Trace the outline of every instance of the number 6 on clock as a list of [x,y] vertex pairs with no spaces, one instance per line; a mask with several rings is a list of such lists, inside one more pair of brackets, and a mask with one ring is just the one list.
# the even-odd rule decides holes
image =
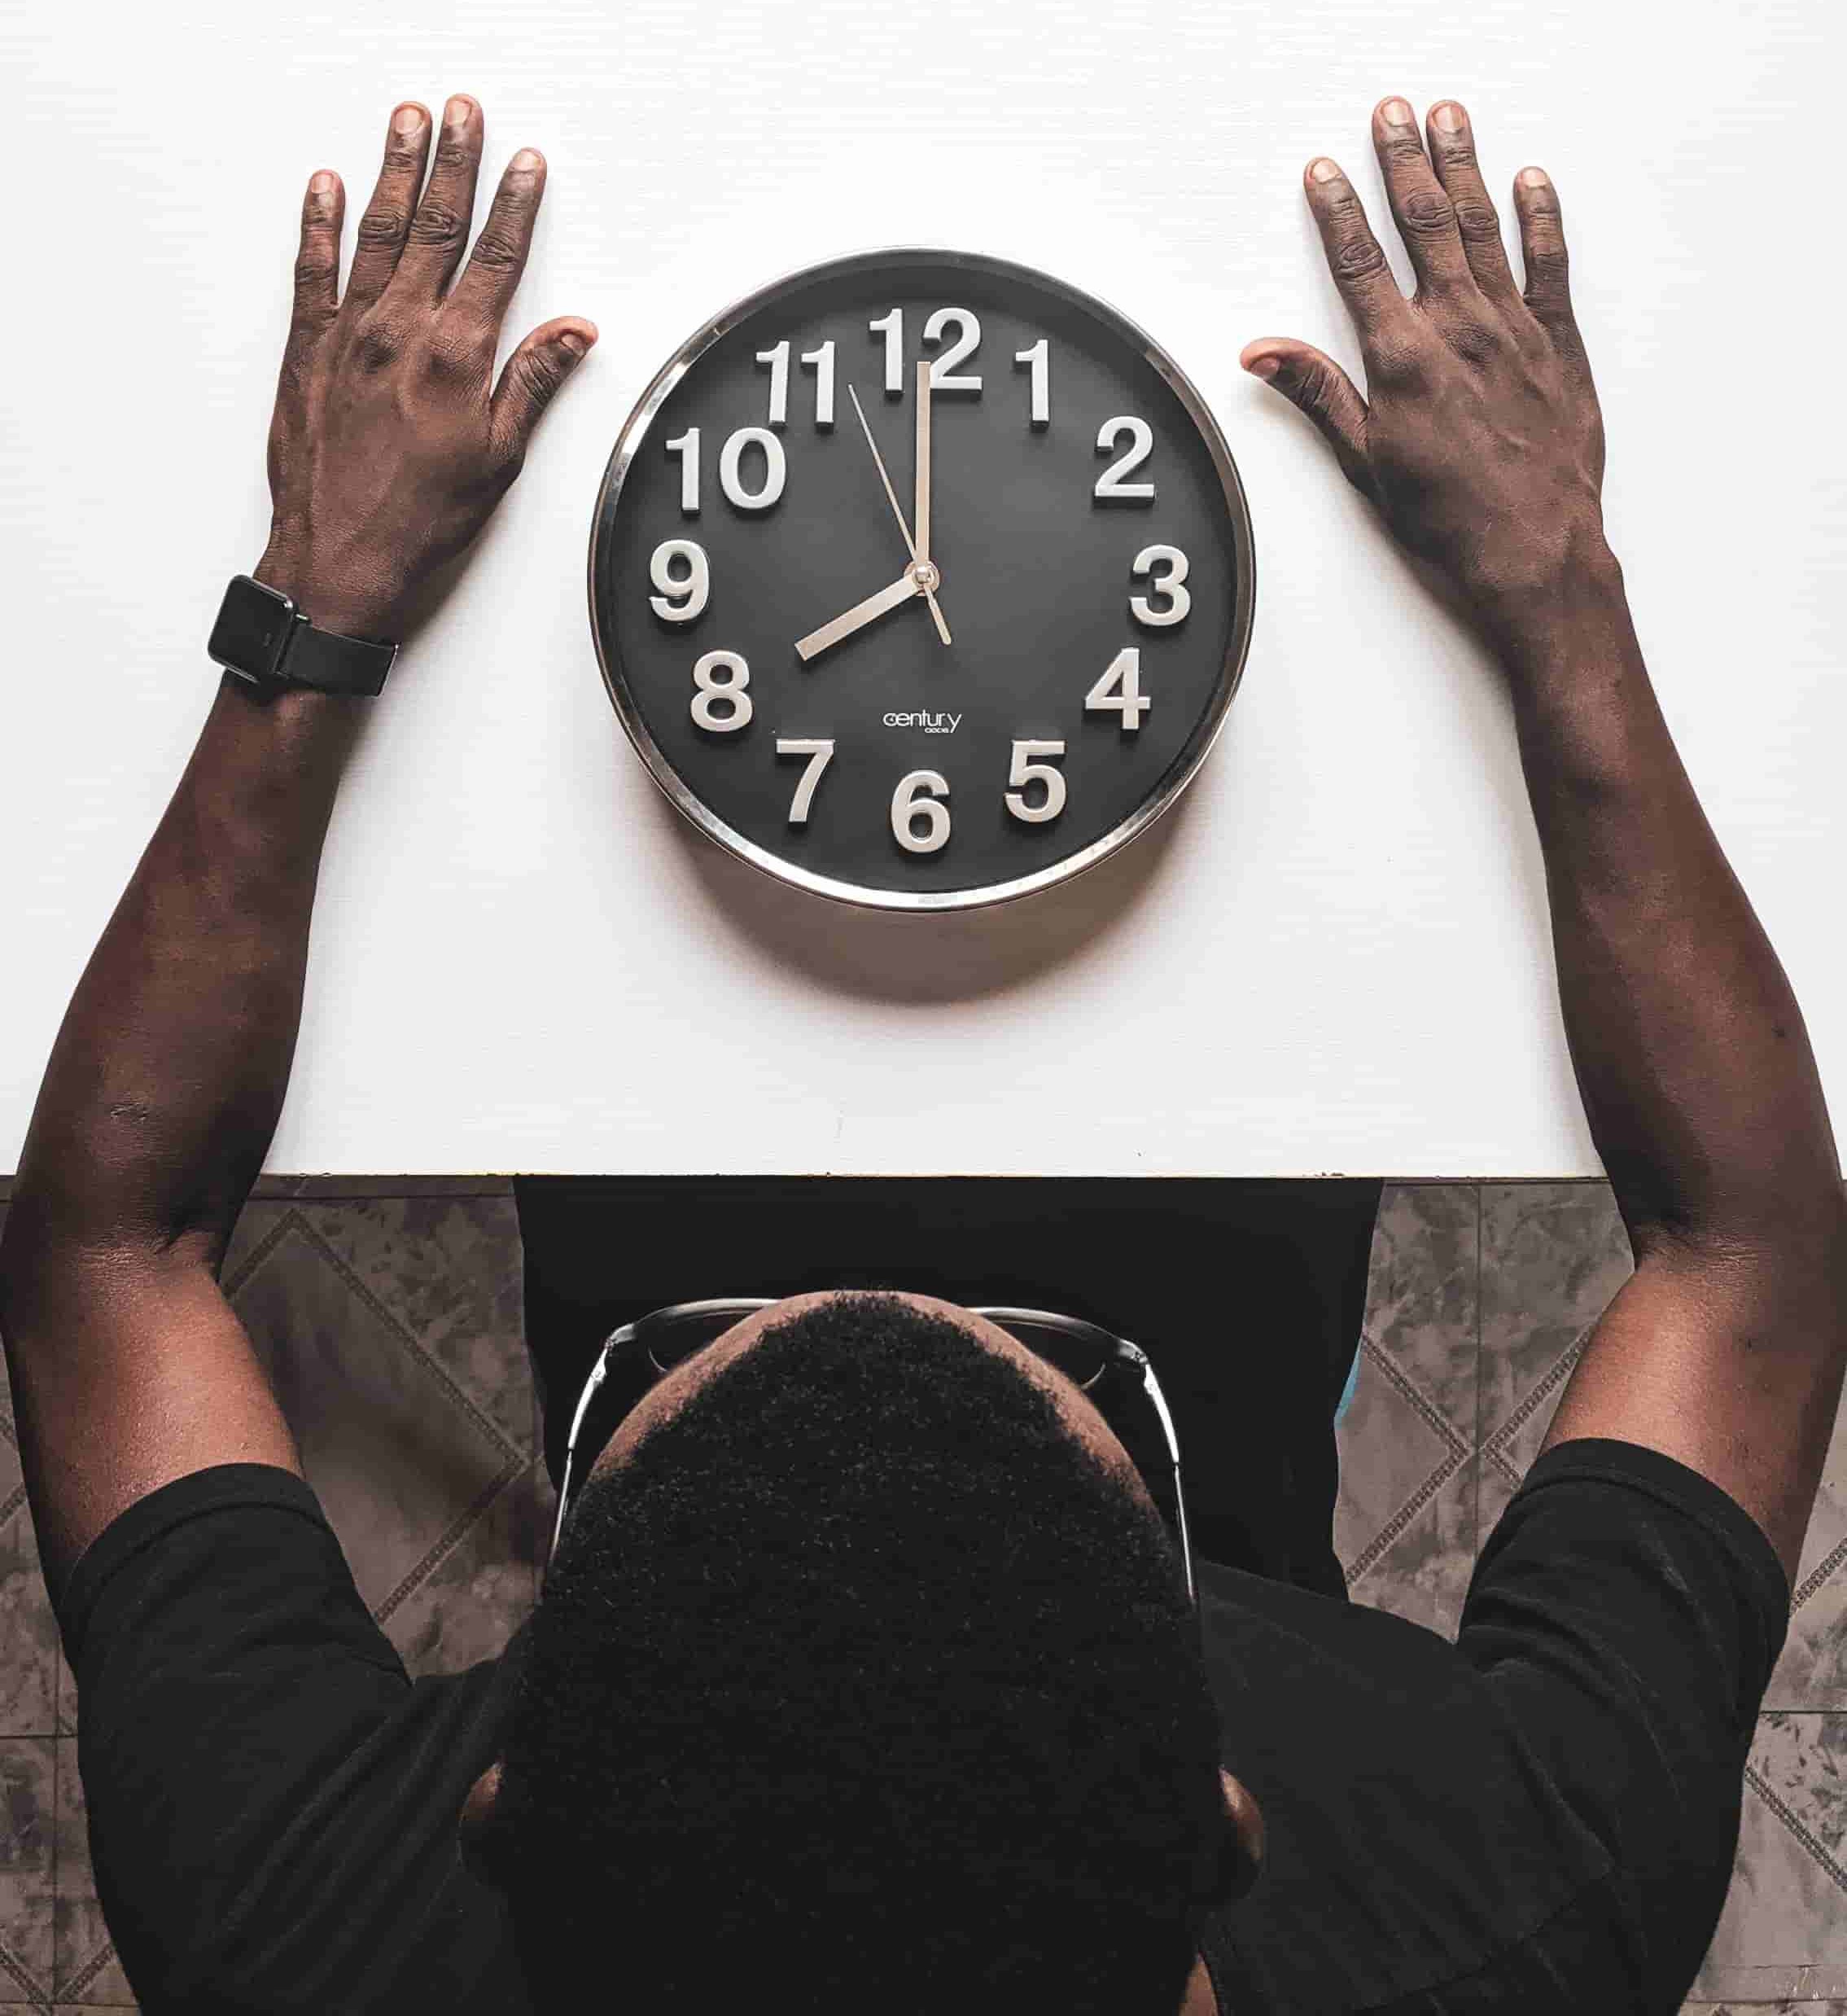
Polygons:
[[[908,773],[895,788],[891,809],[891,825],[894,838],[906,852],[920,855],[934,852],[946,845],[951,833],[951,815],[945,802],[950,787],[939,772],[925,769]],[[916,822],[923,822],[923,831],[918,831]]]

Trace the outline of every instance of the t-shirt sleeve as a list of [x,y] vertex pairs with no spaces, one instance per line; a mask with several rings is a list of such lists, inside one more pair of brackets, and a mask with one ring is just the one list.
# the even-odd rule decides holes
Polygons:
[[1675,2005],[1698,1966],[1724,1900],[1735,1847],[1744,1764],[1758,1707],[1788,1628],[1788,1582],[1762,1530],[1716,1484],[1662,1453],[1626,1442],[1587,1440],[1559,1444],[1536,1462],[1482,1552],[1464,1611],[1457,1649],[1482,1676],[1531,1767],[1605,1846],[1626,1904],[1643,2007],[1672,1985]]
[[414,1685],[360,1596],[339,1544],[309,1485],[292,1474],[264,1465],[207,1469],[154,1491],[116,1520],[77,1563],[58,1610],[78,1690],[80,1759],[99,1897],[132,1983],[149,2009],[353,2008],[368,2005],[355,1983],[389,1980],[395,1952],[456,1913],[462,1887],[455,1820],[467,1782],[494,1754],[483,1689],[462,1677]]

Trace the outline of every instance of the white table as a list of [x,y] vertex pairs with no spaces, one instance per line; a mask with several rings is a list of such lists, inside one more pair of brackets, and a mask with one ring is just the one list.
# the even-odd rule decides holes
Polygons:
[[[289,1170],[1566,1175],[1595,1170],[1556,1015],[1538,860],[1495,674],[1398,562],[1301,422],[1235,365],[1247,337],[1301,332],[1354,357],[1297,188],[1311,153],[1335,151],[1373,192],[1367,112],[1386,90],[1470,103],[1497,193],[1533,158],[1560,182],[1612,444],[1609,513],[1665,705],[1712,817],[1790,968],[1832,1083],[1847,1085],[1847,955],[1839,922],[1847,690],[1840,676],[1847,536],[1834,353],[1840,326],[1836,146],[1844,16],[1819,5],[1611,7],[1606,0],[1341,0],[1308,13],[1247,0],[1048,7],[948,0],[917,10],[840,0],[587,0],[278,10],[199,0],[193,7],[11,9],[0,30],[9,213],[3,519],[7,638],[0,720],[0,1170],[11,1168],[68,993],[182,766],[212,684],[201,645],[225,577],[256,559],[267,521],[262,457],[300,187],[314,166],[338,165],[360,208],[393,99],[468,89],[486,104],[493,167],[528,139],[549,154],[552,189],[517,321],[581,309],[605,331],[444,617],[405,658],[357,765],[328,850],[296,1080],[271,1164]],[[611,439],[651,371],[711,311],[772,274],[860,245],[923,240],[993,251],[1050,270],[1118,305],[1169,347],[1218,411],[1250,490],[1259,553],[1257,629],[1245,681],[1219,749],[1178,813],[1125,855],[1053,898],[950,921],[851,914],[780,889],[699,841],[663,804],[620,735],[596,672],[581,585],[590,507]]]

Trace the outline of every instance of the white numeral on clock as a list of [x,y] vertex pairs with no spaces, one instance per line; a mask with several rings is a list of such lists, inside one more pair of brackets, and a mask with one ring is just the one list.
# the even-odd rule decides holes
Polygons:
[[[1004,795],[1006,809],[1014,817],[1028,823],[1042,823],[1057,817],[1066,806],[1067,791],[1065,775],[1051,764],[1035,759],[1064,756],[1066,746],[1062,740],[1014,740],[1009,781],[1013,788]],[[1038,804],[1029,804],[1023,787],[1036,782],[1045,786],[1045,796]]]
[[678,455],[681,459],[681,508],[684,515],[698,515],[699,512],[699,452],[700,429],[697,426],[689,427],[682,435],[665,443],[665,451],[669,456]]
[[1015,364],[1031,367],[1031,425],[1036,428],[1049,425],[1049,340],[1043,337],[1028,348],[1016,353]]
[[814,366],[816,372],[815,426],[821,429],[831,429],[834,424],[835,343],[828,340],[816,350],[802,354],[800,361],[803,366]]
[[770,426],[780,427],[786,424],[790,343],[786,339],[768,350],[755,353],[758,366],[768,366],[771,372],[768,417]]
[[884,390],[887,397],[901,397],[904,388],[904,310],[895,308],[882,318],[870,321],[868,327],[873,334],[882,334],[885,340]]
[[[698,726],[713,733],[729,733],[745,727],[753,717],[754,703],[747,689],[751,676],[747,663],[740,654],[727,651],[715,651],[703,655],[694,663],[692,675],[694,690],[690,704],[691,717]],[[721,715],[714,710],[721,702],[727,711]]]
[[[650,560],[650,577],[659,593],[650,597],[650,607],[660,619],[671,623],[689,622],[702,612],[709,599],[710,576],[707,557],[702,546],[689,540],[670,539],[658,546]],[[673,572],[675,562],[684,562],[687,571],[676,577]]]
[[952,322],[957,327],[958,340],[934,360],[931,367],[930,385],[934,392],[981,393],[983,383],[980,374],[956,374],[956,368],[971,357],[981,341],[980,323],[974,313],[963,308],[948,307],[936,309],[926,322],[924,341],[933,344],[941,341]]
[[1156,494],[1153,482],[1128,483],[1123,480],[1147,460],[1153,445],[1153,430],[1144,419],[1124,414],[1106,420],[1099,430],[1096,444],[1098,452],[1114,452],[1119,437],[1126,432],[1131,437],[1131,446],[1097,478],[1093,493],[1099,500],[1140,502],[1151,502]]
[[[782,494],[786,478],[786,457],[780,439],[764,427],[743,427],[729,436],[720,455],[719,471],[721,489],[730,502],[741,510],[764,510],[775,504]],[[745,449],[754,445],[763,451],[765,466],[763,485],[755,492],[746,489],[742,479],[741,463]]]
[[788,813],[788,823],[793,826],[807,824],[816,789],[833,757],[836,744],[833,739],[777,738],[775,747],[778,756],[802,756],[808,760],[796,787]]
[[1140,652],[1136,647],[1127,647],[1119,651],[1085,698],[1086,711],[1118,712],[1121,727],[1124,732],[1139,731],[1142,717],[1149,711],[1152,702],[1140,691]]
[[[1143,548],[1131,565],[1132,576],[1149,576],[1151,592],[1166,598],[1167,607],[1157,610],[1148,596],[1134,596],[1130,598],[1130,610],[1139,622],[1150,627],[1165,627],[1180,623],[1188,616],[1191,603],[1190,592],[1184,585],[1189,566],[1184,551],[1168,545],[1157,544]],[[1167,570],[1164,574],[1154,571],[1164,564]]]
[[[946,800],[949,788],[946,779],[938,771],[921,769],[904,775],[895,790],[890,809],[892,835],[903,849],[914,854],[929,854],[939,850],[950,838],[951,820]],[[923,831],[917,831],[916,822],[923,822]]]

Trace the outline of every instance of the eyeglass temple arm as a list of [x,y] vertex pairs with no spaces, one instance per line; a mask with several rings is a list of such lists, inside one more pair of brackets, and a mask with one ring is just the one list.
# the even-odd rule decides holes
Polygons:
[[1193,1555],[1181,1474],[1180,1455],[1176,1429],[1166,1399],[1146,1353],[1125,1342],[1126,1348],[1139,1368],[1143,1387],[1160,1420],[1166,1440],[1172,1472],[1177,1522],[1188,1599],[1196,1600],[1193,1563]]
[[558,1490],[558,1504],[550,1551],[555,1554],[567,1505],[579,1437],[592,1401],[606,1378],[613,1348],[629,1331],[619,1330],[606,1339],[580,1395],[571,1422]]

